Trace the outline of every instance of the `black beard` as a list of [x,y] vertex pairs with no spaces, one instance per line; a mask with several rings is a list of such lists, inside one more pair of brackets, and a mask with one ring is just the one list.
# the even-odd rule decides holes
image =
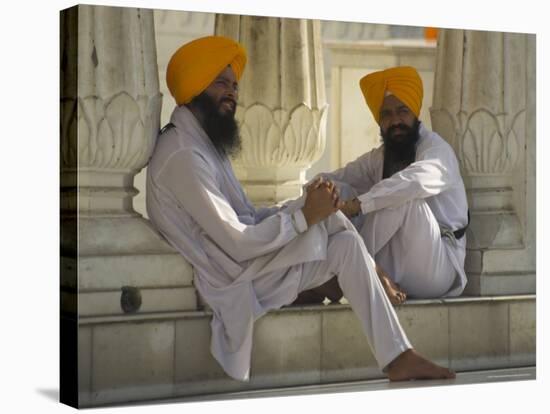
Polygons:
[[203,116],[203,127],[217,151],[226,156],[236,157],[241,149],[241,142],[238,125],[234,117],[236,108],[233,111],[222,114],[219,109],[221,105],[226,101],[235,102],[227,98],[220,100],[219,105],[209,96],[204,92],[192,99],[190,105],[194,106],[199,109]]
[[[405,168],[415,161],[416,153],[416,145],[420,137],[419,132],[420,122],[417,118],[414,124],[411,128],[404,124],[401,124],[390,127],[385,134],[380,131],[384,145],[384,157],[383,178],[389,177]],[[398,129],[405,132],[405,136],[399,137],[399,139],[392,138],[391,132]]]

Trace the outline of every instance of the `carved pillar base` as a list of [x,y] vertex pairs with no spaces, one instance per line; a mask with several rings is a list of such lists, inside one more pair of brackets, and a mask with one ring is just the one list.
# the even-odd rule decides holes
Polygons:
[[490,177],[484,176],[474,177],[470,176],[467,183],[471,222],[467,232],[468,248],[465,265],[465,269],[468,275],[468,284],[464,294],[481,295],[514,294],[533,293],[535,288],[535,272],[524,271],[530,267],[525,261],[525,248],[521,224],[518,216],[514,210],[513,189],[510,185],[510,177]]
[[523,243],[521,225],[513,206],[513,189],[509,184],[509,177],[493,177],[481,176],[479,177],[470,177],[467,191],[471,216],[471,224],[468,230],[468,248],[474,250],[493,248],[516,249],[523,249]]

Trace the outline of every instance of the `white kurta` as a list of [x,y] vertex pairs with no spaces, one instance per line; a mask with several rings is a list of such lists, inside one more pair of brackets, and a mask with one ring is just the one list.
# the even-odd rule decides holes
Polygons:
[[[429,130],[421,123],[415,161],[404,169],[383,180],[384,147],[382,146],[366,153],[344,167],[331,173],[321,174],[333,181],[351,186],[353,195],[357,196],[361,203],[362,216],[354,222],[360,231],[371,254],[375,255],[376,261],[390,273],[397,272],[396,282],[401,283],[402,273],[407,271],[430,277],[445,273],[445,268],[449,268],[452,272],[448,290],[441,295],[446,296],[458,296],[467,284],[464,268],[466,237],[457,240],[444,230],[456,230],[465,227],[468,221],[467,214],[468,208],[466,194],[457,159],[451,146],[436,133]],[[403,220],[404,215],[408,215],[407,227],[409,242],[394,243],[389,249],[380,253],[381,245],[387,242],[383,233],[394,235],[394,231],[390,229],[398,220]],[[383,210],[386,217],[382,219],[382,214],[378,214],[378,224],[374,233],[371,219]],[[423,209],[426,213],[423,220],[415,219]],[[415,202],[413,214],[407,204]],[[415,296],[422,296],[422,289],[417,290]],[[405,263],[409,269],[398,266]],[[427,290],[424,296],[433,296]],[[441,233],[446,233],[447,237],[441,237]],[[406,263],[405,257],[412,259]],[[425,210],[424,204],[430,208]]]
[[[381,369],[400,353],[411,347],[376,276],[373,260],[368,254],[360,237],[349,221],[340,213],[331,216],[323,222],[308,228],[301,210],[303,199],[299,199],[282,208],[256,209],[250,204],[234,174],[228,159],[219,155],[197,120],[184,105],[174,110],[171,121],[176,126],[165,131],[159,138],[148,167],[147,186],[147,210],[151,221],[163,236],[194,266],[195,286],[213,310],[211,352],[229,376],[246,381],[249,376],[253,322],[267,311],[292,303],[300,291],[317,286],[344,270],[347,275],[341,281],[344,293],[348,292],[352,307],[360,311],[358,315]],[[326,260],[327,254],[337,259]]]

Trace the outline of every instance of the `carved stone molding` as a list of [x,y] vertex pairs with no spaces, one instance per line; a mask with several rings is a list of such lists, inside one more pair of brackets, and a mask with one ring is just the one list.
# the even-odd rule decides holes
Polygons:
[[[64,118],[61,125],[62,145],[62,169],[75,168],[78,159],[78,167],[88,169],[93,168],[115,170],[123,172],[135,172],[140,170],[146,163],[153,149],[155,137],[151,132],[156,126],[151,125],[152,121],[150,114],[159,113],[162,99],[160,94],[151,97],[141,96],[136,99],[125,92],[120,92],[107,100],[94,96],[82,97],[78,99],[77,104],[71,99],[62,100]],[[77,122],[78,130],[78,140],[73,139],[69,133],[72,122]]]
[[282,109],[271,110],[263,104],[254,104],[247,108],[239,107],[237,113],[243,145],[243,150],[236,164],[245,167],[283,167],[288,165],[307,168],[314,160],[318,159],[324,149],[327,112],[327,106],[320,109],[312,109],[302,104],[289,111]]
[[513,172],[517,162],[523,134],[519,137],[516,132],[515,125],[519,121],[523,125],[524,117],[524,110],[513,116],[514,121],[510,130],[504,130],[504,119],[506,115],[495,115],[486,110],[482,109],[469,115],[467,121],[462,139],[462,146],[461,159],[466,170],[471,173],[490,174],[509,173]]
[[523,109],[514,114],[495,114],[484,108],[480,108],[469,113],[462,111],[453,116],[446,109],[432,110],[431,114],[434,127],[449,139],[459,158],[463,171],[469,174],[509,174],[514,171],[521,153],[521,148],[524,144],[524,135],[521,131],[525,129],[525,110]]

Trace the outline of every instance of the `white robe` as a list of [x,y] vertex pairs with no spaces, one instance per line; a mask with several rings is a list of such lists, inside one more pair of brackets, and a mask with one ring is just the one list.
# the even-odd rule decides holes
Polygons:
[[[268,311],[292,303],[300,291],[317,286],[343,270],[347,270],[342,285],[349,294],[352,307],[359,310],[359,317],[381,368],[406,349],[411,347],[383,290],[374,270],[372,258],[368,254],[360,237],[349,221],[340,212],[308,229],[302,211],[303,197],[282,208],[255,209],[247,199],[226,157],[221,157],[196,119],[184,105],[174,109],[171,120],[175,126],[160,135],[148,167],[147,186],[147,208],[150,219],[159,232],[193,265],[195,286],[213,310],[211,351],[227,374],[238,380],[249,380],[253,322]],[[326,260],[327,252],[338,260]]]
[[[382,252],[381,257],[375,256],[377,262],[390,273],[407,271],[396,264],[414,249],[416,256],[410,259],[407,265],[411,272],[430,277],[445,273],[448,268],[452,272],[449,289],[440,296],[457,296],[462,293],[467,281],[464,269],[466,245],[466,235],[457,241],[447,230],[455,231],[466,226],[468,221],[467,214],[468,208],[466,194],[457,159],[451,146],[436,133],[429,130],[421,123],[415,160],[411,165],[383,180],[384,150],[382,146],[364,154],[344,167],[333,172],[319,174],[342,185],[344,194],[342,199],[356,195],[361,202],[362,215],[353,221],[360,231],[371,254],[377,254],[380,248],[374,238],[385,238],[380,234],[374,234],[368,227],[369,215],[383,210],[388,212],[384,223],[380,222],[376,227],[379,232],[390,232],[389,227],[406,214],[412,217],[406,207],[408,203],[416,202],[414,209],[422,210],[424,203],[418,203],[421,199],[430,209],[424,209],[426,216],[421,225],[434,227],[428,230],[419,228],[413,217],[407,224],[410,238],[407,244],[402,242],[391,245],[391,252]],[[401,283],[403,275],[397,275],[396,282]],[[423,296],[421,288],[414,296]],[[351,191],[345,189],[345,185],[351,186]],[[432,293],[426,292],[425,297],[430,297]],[[439,253],[440,261],[434,259]],[[446,237],[439,237],[444,232]]]

